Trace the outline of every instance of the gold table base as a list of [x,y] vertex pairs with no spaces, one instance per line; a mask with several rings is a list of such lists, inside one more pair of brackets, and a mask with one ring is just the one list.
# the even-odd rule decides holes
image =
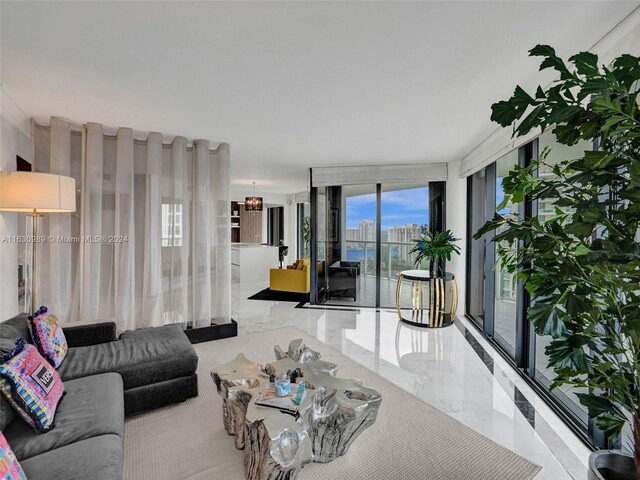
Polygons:
[[[415,325],[425,327],[439,328],[445,326],[445,317],[448,316],[452,321],[457,311],[458,296],[457,287],[457,283],[454,277],[449,281],[451,292],[451,304],[449,312],[446,311],[446,282],[444,278],[434,278],[423,281],[419,280],[411,280],[411,321],[402,317],[400,297],[402,284],[404,280],[402,272],[398,277],[396,289],[396,309],[400,320]],[[428,310],[429,314],[428,323],[424,323],[424,298],[423,291],[425,282],[429,282],[430,297]]]

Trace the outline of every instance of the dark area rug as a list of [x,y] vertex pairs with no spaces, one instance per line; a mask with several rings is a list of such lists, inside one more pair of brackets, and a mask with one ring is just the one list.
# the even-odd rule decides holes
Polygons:
[[257,300],[280,301],[293,302],[303,304],[308,301],[308,294],[302,293],[279,291],[274,291],[269,288],[263,290],[247,298],[250,300]]

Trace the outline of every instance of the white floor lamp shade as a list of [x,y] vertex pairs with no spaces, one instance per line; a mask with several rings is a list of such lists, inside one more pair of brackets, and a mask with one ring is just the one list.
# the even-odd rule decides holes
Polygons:
[[75,178],[51,174],[27,172],[0,172],[0,210],[20,212],[31,212],[35,210],[39,213],[74,212],[76,208]]
[[36,306],[36,290],[35,286],[36,268],[36,245],[38,217],[41,217],[43,213],[55,213],[74,212],[76,208],[76,199],[75,178],[51,174],[28,172],[0,172],[0,211],[29,212],[32,217],[32,238],[31,306],[31,313],[35,312]]

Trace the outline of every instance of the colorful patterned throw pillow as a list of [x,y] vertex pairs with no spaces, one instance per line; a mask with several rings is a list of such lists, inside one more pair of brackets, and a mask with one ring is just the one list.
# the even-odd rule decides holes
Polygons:
[[27,480],[26,476],[19,463],[15,455],[5,439],[4,435],[0,431],[0,477],[4,480]]
[[16,342],[16,349],[0,357],[0,389],[9,402],[14,408],[31,427],[41,432],[50,431],[54,426],[54,418],[57,407],[64,393],[64,386],[57,372],[40,354],[34,346],[25,343],[24,339],[20,338]]
[[39,310],[29,317],[29,324],[33,341],[41,355],[55,368],[58,368],[66,355],[68,347],[62,327],[58,324],[56,316],[50,313],[46,306],[41,306]]

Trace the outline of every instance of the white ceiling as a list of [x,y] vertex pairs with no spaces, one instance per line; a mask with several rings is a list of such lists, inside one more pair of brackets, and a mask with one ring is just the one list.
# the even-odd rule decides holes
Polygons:
[[537,74],[538,60],[527,58],[527,50],[539,43],[549,43],[565,56],[587,49],[639,5],[638,1],[498,2],[246,2],[18,2],[1,0],[1,83],[28,116],[63,116],[81,123],[89,121],[230,143],[233,188],[242,188],[257,179],[257,191],[291,193],[306,189],[307,167],[316,166],[450,161],[461,158],[497,127],[489,121],[491,103],[508,97],[517,83],[529,87],[552,80],[549,74]]

